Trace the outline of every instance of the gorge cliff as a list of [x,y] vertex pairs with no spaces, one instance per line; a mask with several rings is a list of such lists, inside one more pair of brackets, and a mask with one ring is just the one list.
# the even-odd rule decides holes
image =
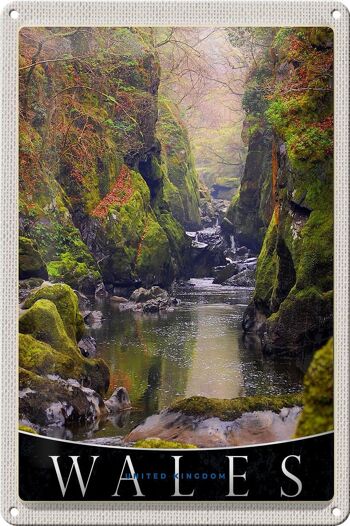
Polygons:
[[284,28],[270,33],[270,46],[263,51],[257,64],[251,69],[242,102],[247,115],[244,128],[249,145],[247,161],[239,194],[232,201],[227,216],[232,224],[232,231],[240,243],[260,252],[258,261],[254,296],[244,315],[243,330],[256,338],[266,352],[287,352],[303,348],[320,348],[332,334],[333,288],[333,163],[331,154],[333,145],[332,45],[333,37],[332,30],[325,28]]
[[154,284],[166,286],[183,273],[188,242],[183,227],[198,227],[200,222],[199,209],[198,182],[186,131],[177,113],[177,107],[159,99],[160,64],[154,45],[153,30],[149,28],[70,28],[60,29],[26,28],[21,31],[20,62],[20,234],[23,238],[22,254],[30,268],[30,257],[24,249],[33,250],[28,243],[32,241],[46,268],[51,281],[62,281],[84,293],[93,293],[102,281],[108,291],[129,291],[141,284],[147,287]]

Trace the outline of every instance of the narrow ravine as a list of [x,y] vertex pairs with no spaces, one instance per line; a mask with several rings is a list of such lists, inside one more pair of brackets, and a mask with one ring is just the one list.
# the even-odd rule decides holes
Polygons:
[[20,92],[19,327],[19,421],[21,430],[75,440],[96,440],[140,446],[136,441],[156,438],[205,447],[284,439],[333,429],[332,337],[333,333],[333,111],[332,93],[333,37],[329,28],[215,28],[118,28],[65,28],[22,28],[20,36]]

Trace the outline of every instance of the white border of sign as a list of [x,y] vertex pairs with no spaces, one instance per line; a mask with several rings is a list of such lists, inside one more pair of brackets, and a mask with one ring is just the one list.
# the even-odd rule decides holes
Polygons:
[[[109,524],[148,525],[227,525],[231,524],[254,525],[335,525],[344,521],[349,511],[349,251],[349,12],[343,3],[327,0],[269,1],[174,0],[66,1],[17,0],[6,4],[0,15],[1,61],[0,71],[1,85],[1,194],[0,198],[1,280],[0,303],[1,325],[1,358],[0,371],[2,383],[1,396],[1,513],[10,524],[36,525],[105,525]],[[335,491],[333,501],[316,503],[285,502],[256,503],[252,502],[124,502],[93,503],[89,502],[34,503],[22,502],[18,495],[17,342],[18,206],[18,135],[17,130],[18,110],[18,30],[24,26],[141,26],[329,26],[335,32],[335,327]],[[11,515],[10,508],[18,508],[17,518]],[[16,19],[9,16],[11,10],[19,11]],[[340,17],[335,19],[332,15],[333,10],[340,11]],[[334,507],[341,511],[338,515],[333,513]],[[317,472],[309,475],[317,478]]]

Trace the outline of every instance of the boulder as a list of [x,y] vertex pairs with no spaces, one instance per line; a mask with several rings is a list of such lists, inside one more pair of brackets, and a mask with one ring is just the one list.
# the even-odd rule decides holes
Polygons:
[[123,387],[118,387],[113,393],[111,397],[104,403],[110,413],[121,411],[131,408],[130,399],[127,390]]
[[93,311],[88,311],[83,314],[85,314],[84,319],[86,323],[90,326],[94,328],[100,328],[102,325],[103,319],[103,315],[101,311],[95,310]]
[[98,283],[95,289],[95,296],[98,297],[106,297],[108,294],[103,283]]
[[92,422],[106,415],[107,411],[102,398],[98,393],[91,389],[81,386],[77,381],[71,380],[64,380],[57,376],[43,377],[20,367],[19,376],[19,415],[21,420],[28,421],[40,429],[50,427],[59,427]]
[[248,256],[250,254],[250,250],[245,246],[240,246],[242,247],[238,247],[235,252],[236,256]]
[[170,302],[169,299],[155,298],[157,299],[152,299],[146,302],[142,305],[142,308],[143,312],[148,313],[156,313],[163,310],[167,310],[170,306]]
[[35,244],[31,239],[24,237],[19,237],[19,279],[21,280],[31,278],[41,278],[44,280],[48,280],[48,274],[46,266]]
[[189,264],[190,268],[190,276],[198,278],[212,276],[214,267],[225,265],[226,261],[225,253],[228,247],[226,241],[222,236],[220,227],[213,227],[211,228],[206,228],[197,232],[196,240],[192,242],[190,253],[190,260]]
[[248,268],[231,277],[222,283],[222,285],[226,286],[247,287],[254,287],[255,283],[255,271],[254,269],[250,269]]
[[55,304],[47,299],[38,299],[32,306],[23,312],[19,319],[19,331],[23,334],[29,334],[34,338],[49,345],[58,352],[63,353],[69,356],[74,356],[76,349],[76,341],[69,336],[65,326]]
[[36,289],[40,287],[43,283],[45,283],[43,279],[41,278],[27,278],[29,279],[20,280],[19,283],[19,301],[22,302]]
[[109,369],[102,359],[88,359],[83,357],[76,342],[81,340],[83,332],[82,326],[83,322],[81,315],[78,310],[78,300],[73,290],[64,284],[41,288],[28,297],[24,304],[25,309],[19,320],[20,342],[19,349],[19,361],[22,368],[41,376],[56,375],[64,380],[74,379],[81,385],[92,389],[103,395],[109,387]]
[[41,288],[36,291],[30,296],[26,300],[23,308],[28,309],[41,299],[48,300],[55,305],[64,325],[66,331],[69,337],[76,341],[80,340],[85,330],[83,319],[79,311],[78,303],[78,299],[72,288],[63,283]]
[[228,279],[235,275],[239,273],[240,269],[238,263],[234,262],[227,265],[225,267],[221,267],[216,271],[215,272],[215,277],[213,283],[216,284],[221,284]]
[[111,302],[118,303],[127,303],[128,301],[127,299],[121,296],[111,296],[110,299]]
[[96,355],[96,341],[93,337],[89,336],[85,336],[78,342],[78,346],[81,353],[84,357],[92,357]]
[[161,298],[161,299],[166,300],[169,298],[167,291],[163,289],[158,286],[154,286],[149,289],[141,288],[135,290],[130,297],[130,301],[138,303],[144,303],[150,300]]

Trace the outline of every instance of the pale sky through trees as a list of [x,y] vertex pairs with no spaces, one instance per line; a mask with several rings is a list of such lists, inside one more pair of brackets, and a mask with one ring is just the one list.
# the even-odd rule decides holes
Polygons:
[[210,186],[218,179],[236,177],[240,175],[245,155],[245,149],[241,137],[244,114],[241,103],[245,80],[252,58],[243,48],[232,46],[226,28],[164,28],[156,30],[156,40],[161,61],[162,71],[161,93],[175,101],[180,107],[183,119],[189,132],[198,171],[202,180]]

